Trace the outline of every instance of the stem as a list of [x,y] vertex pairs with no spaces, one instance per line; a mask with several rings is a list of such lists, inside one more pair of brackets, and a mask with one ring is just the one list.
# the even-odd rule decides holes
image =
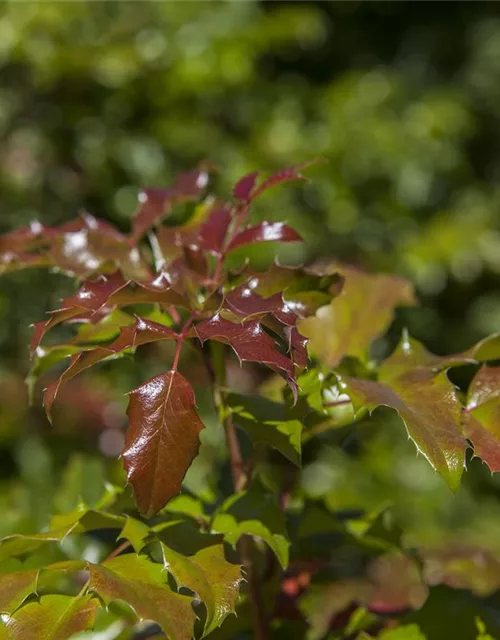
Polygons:
[[[225,398],[226,376],[223,345],[215,342],[211,342],[211,362],[208,370],[213,379],[214,402],[222,418],[230,462],[234,488],[236,492],[241,491],[249,480],[244,470],[244,465],[234,425],[232,420],[232,416],[225,411]],[[252,614],[253,634],[255,640],[268,640],[269,636],[266,616],[261,595],[259,577],[255,569],[252,558],[254,546],[251,536],[244,535],[240,539],[237,546],[241,562],[245,568]]]
[[124,541],[107,556],[105,558],[102,562],[105,562],[119,555],[131,546],[131,543],[128,541]]

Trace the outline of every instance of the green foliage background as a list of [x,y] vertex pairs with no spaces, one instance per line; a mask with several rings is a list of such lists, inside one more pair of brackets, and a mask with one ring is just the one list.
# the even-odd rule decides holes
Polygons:
[[[388,351],[404,325],[439,354],[458,351],[500,327],[500,155],[500,11],[495,3],[219,2],[75,2],[3,3],[0,8],[0,231],[7,231],[35,219],[47,224],[71,220],[82,207],[127,229],[140,185],[167,185],[174,175],[208,157],[220,170],[219,187],[223,194],[241,174],[255,169],[272,170],[321,155],[329,162],[311,171],[311,184],[278,189],[259,201],[253,215],[259,219],[287,219],[308,240],[311,255],[332,255],[376,271],[393,271],[415,281],[422,307],[401,312],[389,337],[377,347]],[[132,362],[105,368],[67,389],[54,431],[37,408],[28,409],[23,380],[28,368],[29,323],[42,318],[72,286],[65,277],[27,271],[4,276],[0,282],[0,417],[1,535],[41,528],[54,508],[64,513],[81,497],[91,505],[101,496],[104,478],[118,480],[122,471],[112,458],[120,448],[126,390],[164,366],[158,356],[147,355],[138,373]],[[431,543],[446,536],[463,544],[485,544],[498,554],[499,482],[474,460],[459,495],[454,497],[415,451],[392,414],[380,410],[373,421],[325,438],[322,448],[305,449],[304,491],[333,509],[378,508],[387,503],[409,536]],[[187,482],[188,489],[211,501],[212,466],[220,455],[221,441],[214,424]],[[454,638],[470,638],[474,628],[472,615],[458,624]],[[97,457],[99,450],[110,455],[105,464]],[[441,637],[430,625],[428,638]]]

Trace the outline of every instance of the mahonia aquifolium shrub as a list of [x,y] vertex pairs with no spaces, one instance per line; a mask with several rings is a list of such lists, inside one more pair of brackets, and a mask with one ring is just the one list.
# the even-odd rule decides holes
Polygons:
[[[296,496],[295,487],[300,470],[303,445],[328,431],[353,424],[381,405],[395,410],[418,451],[453,490],[458,490],[468,447],[494,471],[500,470],[500,367],[490,365],[500,358],[500,336],[493,336],[457,355],[435,356],[404,332],[395,351],[381,362],[370,357],[370,344],[388,330],[396,306],[416,304],[412,284],[396,276],[367,273],[332,259],[301,266],[283,266],[277,258],[264,268],[257,268],[251,254],[265,243],[301,243],[299,233],[283,222],[248,224],[248,211],[255,200],[282,183],[301,180],[306,164],[289,168],[263,180],[257,171],[238,180],[229,203],[209,194],[210,171],[204,166],[180,176],[171,187],[143,189],[129,234],[85,212],[75,221],[54,228],[35,223],[0,237],[0,269],[4,272],[31,267],[49,267],[78,279],[79,289],[33,328],[29,388],[52,366],[69,357],[67,368],[44,389],[43,403],[50,421],[54,404],[69,380],[94,365],[132,355],[142,345],[164,341],[172,345],[166,369],[129,393],[128,426],[122,460],[136,505],[124,498],[124,487],[110,487],[94,509],[82,503],[74,512],[54,516],[49,530],[0,540],[0,559],[5,567],[0,579],[1,638],[69,638],[75,634],[119,622],[120,638],[133,638],[142,621],[156,624],[169,639],[184,640],[194,637],[290,637],[319,639],[340,628],[347,638],[423,638],[417,626],[404,624],[391,634],[401,612],[422,608],[433,585],[473,588],[450,568],[456,556],[425,549],[407,551],[398,537],[374,533],[372,526],[379,516],[342,517]],[[186,349],[203,364],[225,437],[233,492],[210,507],[182,490],[182,482],[199,450],[203,427],[191,381],[179,370]],[[371,549],[363,575],[340,580],[329,572],[329,553],[313,552],[303,541],[320,534],[330,535],[331,545],[358,544]],[[274,392],[248,395],[231,390],[225,366],[233,359],[268,373]],[[108,529],[117,542],[107,557],[96,563],[72,557],[63,541]],[[466,391],[459,391],[447,377],[448,368],[475,364],[476,372]],[[63,344],[45,346],[46,334],[60,324],[73,328],[73,338]],[[57,561],[37,565],[36,554],[48,545],[58,547]],[[271,482],[261,471],[260,461],[268,455],[280,471]],[[482,596],[500,585],[482,586]]]

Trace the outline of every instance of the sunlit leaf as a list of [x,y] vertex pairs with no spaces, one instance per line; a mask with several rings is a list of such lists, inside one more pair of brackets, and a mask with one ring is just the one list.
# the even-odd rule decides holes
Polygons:
[[315,316],[299,321],[298,328],[302,335],[310,339],[309,346],[311,353],[328,366],[336,366],[344,356],[349,355],[365,360],[371,343],[389,328],[395,308],[400,305],[410,305],[415,303],[413,289],[409,282],[396,277],[382,274],[374,275],[365,273],[353,268],[332,264],[326,272],[338,272],[345,277],[344,288],[336,298],[327,306],[320,307],[316,312]]
[[160,222],[170,211],[172,205],[184,201],[190,201],[198,199],[203,192],[208,182],[208,171],[203,168],[181,174],[170,188],[149,188],[142,190],[139,196],[140,207],[133,221],[133,237],[137,240],[145,233]]
[[195,398],[191,385],[177,372],[172,371],[153,378],[136,389],[131,393],[128,410],[129,422],[123,458],[128,480],[132,484],[138,506],[144,515],[151,516],[162,508],[168,500],[179,492],[182,480],[199,448],[199,435],[204,426],[195,409]]
[[464,423],[465,435],[472,443],[474,447],[474,454],[486,462],[492,472],[500,472],[500,367],[492,367],[484,366],[478,372],[469,386],[466,410],[464,414]]
[[192,556],[187,557],[162,544],[164,566],[174,577],[178,586],[183,586],[188,588],[199,596],[200,600],[204,603],[207,610],[207,618],[204,631],[205,635],[217,628],[230,613],[235,613],[235,606],[239,591],[239,587],[242,580],[241,569],[239,565],[232,564],[225,559],[223,546],[219,544],[205,547]]
[[6,620],[6,624],[9,640],[66,640],[74,634],[92,628],[99,605],[99,601],[91,595],[76,597],[61,595],[45,595],[39,601],[27,604]]
[[274,223],[262,222],[254,226],[249,227],[240,232],[232,239],[227,248],[230,251],[246,245],[263,242],[301,242],[302,238],[293,228],[288,226],[284,223],[278,222]]
[[454,387],[443,372],[436,375],[423,369],[417,369],[389,379],[383,382],[348,377],[344,377],[345,390],[356,406],[364,406],[371,410],[381,405],[393,408],[397,411],[406,426],[408,433],[418,450],[443,477],[453,490],[457,490],[464,467],[466,443],[462,433],[462,409]]
[[145,557],[132,554],[127,554],[112,559],[100,565],[90,564],[90,589],[96,592],[107,602],[115,600],[122,600],[130,605],[141,620],[149,620],[157,622],[172,640],[191,640],[194,629],[195,615],[191,605],[192,598],[173,592],[166,583],[166,574],[163,569],[162,565],[152,562]]

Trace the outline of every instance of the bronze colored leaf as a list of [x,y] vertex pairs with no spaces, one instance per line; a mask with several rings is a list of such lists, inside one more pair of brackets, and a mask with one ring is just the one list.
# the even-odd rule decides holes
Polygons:
[[478,372],[470,384],[467,397],[467,406],[464,415],[464,423],[465,435],[472,443],[474,447],[474,454],[486,462],[492,472],[500,472],[500,367],[492,367],[484,366]]
[[191,640],[194,630],[195,614],[191,606],[192,598],[173,592],[166,583],[166,574],[163,569],[162,565],[152,562],[145,557],[134,554],[127,554],[107,561],[100,565],[90,564],[90,589],[94,590],[107,602],[114,600],[122,600],[131,606],[141,620],[150,620],[159,624],[171,640]]
[[381,405],[393,408],[398,412],[419,452],[423,454],[429,462],[443,477],[453,490],[457,490],[464,467],[466,443],[461,429],[462,409],[454,387],[443,372],[436,375],[423,369],[416,369],[400,376],[388,379],[384,382],[346,377],[342,378],[348,393],[355,405],[363,405],[371,410]]
[[231,613],[235,613],[235,606],[242,580],[241,567],[227,561],[224,556],[224,550],[221,544],[208,546],[197,551],[194,555],[186,556],[174,550],[162,543],[164,566],[174,577],[178,586],[184,586],[197,594],[207,609],[207,619],[205,624],[204,635],[208,634],[222,624],[223,620]]
[[319,360],[332,367],[338,365],[342,358],[347,355],[365,359],[370,345],[374,339],[383,334],[389,328],[395,308],[400,305],[412,305],[415,301],[411,284],[405,280],[384,274],[371,275],[350,267],[344,267],[334,263],[329,268],[330,273],[339,272],[345,277],[344,289],[329,305],[320,307],[314,316],[298,321],[298,329],[304,336],[310,339],[309,346],[310,350]]
[[74,597],[63,595],[46,595],[41,598],[39,602],[34,602],[27,604],[6,620],[7,636],[10,640],[66,640],[76,633],[90,629],[93,625],[99,604],[98,600],[91,595],[80,597]]
[[179,492],[182,480],[197,452],[200,444],[199,435],[204,426],[195,409],[195,399],[192,387],[182,375],[175,371],[171,371],[153,378],[131,392],[128,410],[129,422],[123,458],[128,480],[132,484],[139,509],[146,516],[152,516],[166,504],[168,500]]

